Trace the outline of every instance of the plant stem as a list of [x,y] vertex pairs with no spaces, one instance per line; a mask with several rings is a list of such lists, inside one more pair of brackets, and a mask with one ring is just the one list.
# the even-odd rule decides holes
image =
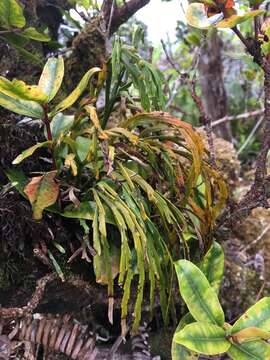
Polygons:
[[248,41],[247,41],[243,35],[238,29],[239,28],[236,27],[232,28],[232,29],[236,35],[237,35],[240,40],[245,46],[248,51],[250,50],[250,46]]
[[[47,133],[47,137],[49,141],[51,141],[53,140],[52,135],[50,124],[50,120],[48,114],[48,104],[44,104],[43,106],[44,116],[42,120],[45,125]],[[52,148],[52,155],[53,169],[55,170],[57,168],[54,156],[53,145]]]
[[22,32],[22,29],[13,29],[9,30],[6,30],[0,31],[0,36],[3,35],[11,34],[14,33],[18,33]]

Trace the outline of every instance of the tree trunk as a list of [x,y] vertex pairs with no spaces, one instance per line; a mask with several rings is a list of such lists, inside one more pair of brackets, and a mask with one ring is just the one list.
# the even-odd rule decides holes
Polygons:
[[[202,95],[205,108],[207,114],[213,122],[214,121],[227,115],[227,98],[223,78],[223,68],[221,56],[222,42],[216,31],[213,31],[201,50],[201,54],[199,63],[200,83],[202,91]],[[219,136],[231,142],[232,136],[229,123],[223,123],[215,129],[218,136]]]

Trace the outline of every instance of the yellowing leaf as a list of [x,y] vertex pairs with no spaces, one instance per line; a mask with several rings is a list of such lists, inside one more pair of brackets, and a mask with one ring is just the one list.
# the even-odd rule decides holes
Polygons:
[[33,212],[33,218],[36,220],[40,220],[42,217],[43,210],[56,202],[59,192],[59,186],[55,180],[56,171],[52,171],[44,174],[44,175],[32,178],[32,179],[25,188],[24,190],[32,206]]
[[231,333],[234,334],[246,328],[251,327],[256,327],[266,331],[270,331],[270,297],[265,297],[259,301],[254,305],[247,310],[234,324],[231,330]]
[[37,86],[34,85],[32,86],[26,84],[22,81],[15,79],[11,81],[3,77],[0,77],[0,92],[15,99],[23,100],[27,100],[39,102],[43,103],[47,101],[48,99],[47,95]]
[[238,343],[241,343],[253,340],[260,340],[258,339],[269,340],[270,338],[270,332],[265,331],[260,329],[256,327],[249,327],[244,329],[243,329],[233,335],[233,340]]
[[[104,256],[103,257],[101,252],[101,255],[95,255],[94,258],[94,269],[96,277],[96,282],[103,285],[107,285],[109,281],[107,273],[106,264]],[[111,268],[112,276],[113,280],[119,273],[120,255],[120,249],[113,245],[111,245],[110,248],[110,252]]]
[[18,1],[14,0],[1,0],[0,3],[0,27],[6,28],[8,29],[12,27],[22,28],[24,27],[26,22],[23,13],[23,8],[21,4]]
[[218,23],[216,26],[216,27],[221,28],[232,28],[241,23],[246,21],[264,13],[264,10],[254,10],[242,15],[234,15],[219,22]]
[[227,351],[229,356],[234,360],[265,360],[269,359],[270,355],[270,345],[263,341],[259,340],[255,341],[252,341],[240,344],[232,344],[228,351]]
[[86,112],[87,111],[94,126],[98,131],[102,139],[108,139],[108,135],[105,132],[101,127],[97,114],[96,109],[92,106],[89,105],[85,106],[85,108]]
[[97,67],[93,67],[95,68],[90,69],[83,77],[80,82],[70,95],[57,105],[53,111],[53,114],[56,114],[57,112],[61,112],[73,105],[85,90],[89,82],[89,81],[93,75],[101,71],[101,69]]
[[41,106],[37,103],[33,101],[31,101],[15,99],[0,92],[0,106],[1,106],[9,110],[18,114],[27,116],[35,118],[42,118],[43,116],[43,110]]
[[198,352],[201,354],[210,355],[215,355],[220,354],[226,352],[230,348],[231,344],[226,338],[225,330],[218,326],[212,324],[206,323],[197,323],[199,322],[186,325],[184,329],[180,331],[175,333],[173,341],[184,346],[193,351]]
[[30,156],[38,149],[43,147],[48,146],[53,142],[51,141],[44,141],[46,142],[39,143],[25,150],[19,155],[14,159],[12,163],[14,164],[18,164],[26,158]]
[[67,168],[71,168],[71,169],[73,176],[77,176],[77,166],[75,160],[75,154],[71,153],[69,154],[65,157],[65,165]]
[[224,322],[224,314],[216,293],[209,283],[205,276],[198,267],[191,262],[186,260],[180,260],[175,263],[175,267],[178,279],[181,294],[191,314],[195,320],[202,322],[210,323],[223,326]]
[[216,242],[214,242],[209,250],[205,256],[200,266],[200,268],[205,275],[210,284],[215,290],[218,293],[223,276],[224,270],[224,253],[222,247]]
[[58,57],[60,58],[50,58],[46,63],[40,78],[38,86],[48,97],[48,101],[50,101],[54,98],[58,91],[62,83],[62,82],[64,75],[64,61],[62,57]]

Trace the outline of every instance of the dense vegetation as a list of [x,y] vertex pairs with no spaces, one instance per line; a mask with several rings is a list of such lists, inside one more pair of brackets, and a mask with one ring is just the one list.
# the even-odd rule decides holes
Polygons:
[[[1,205],[0,214],[0,303],[0,358],[37,359],[59,358],[63,355],[75,359],[116,359],[118,355],[128,359],[153,359],[147,340],[147,329],[154,334],[164,327],[172,330],[164,359],[191,359],[215,355],[236,360],[270,358],[270,315],[269,285],[265,278],[264,259],[259,251],[252,263],[263,282],[258,294],[241,300],[240,308],[235,308],[222,291],[224,284],[233,281],[224,270],[228,245],[235,246],[234,232],[256,208],[269,208],[268,154],[270,143],[270,93],[269,32],[266,3],[235,4],[231,1],[209,0],[189,4],[186,10],[187,23],[178,22],[177,44],[162,41],[159,48],[152,49],[144,26],[132,18],[136,11],[147,4],[150,0],[104,1],[101,5],[94,1],[34,1],[4,0],[0,5],[0,149],[1,153],[0,190]],[[239,256],[256,245],[268,231],[267,226],[259,239],[242,246]],[[237,197],[241,190],[238,154],[242,164],[241,175],[245,178],[246,192]],[[24,345],[13,346],[16,340],[32,341],[31,351]],[[125,338],[130,339],[131,350],[121,349]],[[233,51],[238,53],[238,65],[230,63]],[[233,69],[223,80],[223,69]],[[241,124],[242,119],[252,119],[248,124]],[[230,30],[220,35],[216,29]],[[250,308],[242,307],[246,300]],[[263,123],[264,131],[257,131]],[[265,101],[261,101],[263,89]]]

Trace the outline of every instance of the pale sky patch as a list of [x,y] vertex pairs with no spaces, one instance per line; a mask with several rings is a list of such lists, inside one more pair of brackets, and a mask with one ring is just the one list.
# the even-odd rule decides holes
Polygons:
[[148,29],[148,37],[153,43],[155,45],[159,44],[161,39],[167,40],[167,33],[171,40],[175,40],[175,29],[177,24],[177,20],[183,20],[184,18],[183,10],[186,6],[187,0],[173,0],[169,2],[165,2],[160,0],[151,0],[149,4],[148,4],[136,13],[136,17],[147,25]]

